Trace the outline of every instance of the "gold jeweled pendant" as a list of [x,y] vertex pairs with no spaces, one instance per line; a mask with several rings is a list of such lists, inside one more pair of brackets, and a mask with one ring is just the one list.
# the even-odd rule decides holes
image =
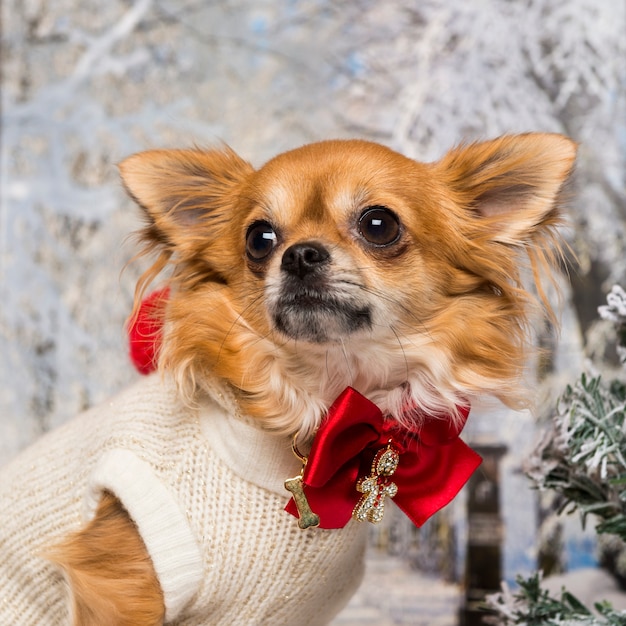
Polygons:
[[388,478],[393,475],[397,469],[399,461],[399,453],[389,442],[386,448],[379,450],[374,458],[370,476],[360,478],[355,488],[363,495],[355,507],[352,516],[359,521],[369,521],[373,523],[379,523],[383,518],[385,496],[392,498],[397,494],[398,489],[396,484]]

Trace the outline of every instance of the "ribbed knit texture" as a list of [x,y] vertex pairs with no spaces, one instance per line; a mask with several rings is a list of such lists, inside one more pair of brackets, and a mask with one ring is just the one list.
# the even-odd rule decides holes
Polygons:
[[95,509],[101,488],[109,488],[119,496],[137,524],[150,553],[166,597],[167,623],[183,626],[279,626],[327,624],[345,604],[358,585],[362,575],[366,527],[351,522],[344,530],[299,530],[297,520],[283,511],[289,495],[281,490],[283,480],[297,473],[287,440],[257,429],[252,422],[234,416],[235,409],[226,392],[218,392],[195,412],[180,404],[173,385],[151,375],[108,403],[91,410],[44,437],[0,472],[0,626],[68,626],[69,600],[62,573],[37,553],[79,528]]

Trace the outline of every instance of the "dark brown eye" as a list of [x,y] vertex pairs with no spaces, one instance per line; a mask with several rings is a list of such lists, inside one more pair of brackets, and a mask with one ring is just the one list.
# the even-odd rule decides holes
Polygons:
[[399,238],[400,232],[400,224],[398,219],[392,211],[382,206],[372,206],[364,210],[359,219],[358,224],[358,230],[362,237],[368,242],[376,246],[386,246],[392,244]]
[[252,224],[247,231],[246,240],[246,251],[249,258],[255,261],[261,261],[268,257],[277,245],[277,236],[272,226],[268,222],[260,221]]

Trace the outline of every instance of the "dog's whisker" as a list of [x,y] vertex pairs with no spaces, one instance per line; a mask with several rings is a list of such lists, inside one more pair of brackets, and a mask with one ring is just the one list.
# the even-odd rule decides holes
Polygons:
[[398,333],[393,325],[389,325],[389,329],[393,332],[397,340],[398,345],[402,353],[404,361],[406,373],[406,380],[408,381],[410,377],[410,371],[409,364],[405,350],[402,342]]
[[349,376],[351,386],[353,386],[355,382],[351,364],[346,348],[345,343],[343,338],[340,339],[341,351],[345,361]]

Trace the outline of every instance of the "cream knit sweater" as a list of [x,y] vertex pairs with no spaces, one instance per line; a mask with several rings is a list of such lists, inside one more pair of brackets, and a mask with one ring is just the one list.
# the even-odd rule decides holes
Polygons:
[[281,626],[327,624],[353,594],[362,576],[366,528],[353,521],[342,530],[299,530],[296,519],[283,511],[289,496],[283,486],[284,479],[298,475],[299,463],[291,454],[289,440],[258,429],[251,421],[237,416],[235,405],[225,392],[217,391],[194,411],[182,406],[172,383],[152,374],[106,404],[86,412],[40,440],[0,472],[0,626],[66,626],[70,623],[68,594],[62,574],[37,553],[81,526],[94,512],[102,489],[108,489],[120,498],[137,525],[150,554],[165,596],[167,625]]

